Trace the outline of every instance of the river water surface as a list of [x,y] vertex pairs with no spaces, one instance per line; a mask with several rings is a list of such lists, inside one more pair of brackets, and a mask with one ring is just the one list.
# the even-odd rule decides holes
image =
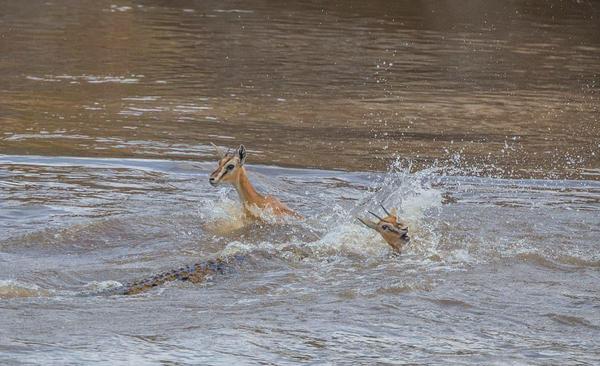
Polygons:
[[[590,1],[467,2],[431,1],[363,2],[109,1],[0,2],[0,363],[5,364],[424,364],[598,364],[600,353],[600,4]],[[236,193],[229,187],[210,187],[207,177],[217,164],[210,142],[232,149],[243,142],[248,149],[247,169],[258,190],[277,196],[307,219],[245,224]],[[235,254],[246,258],[200,284],[173,282],[136,296],[99,296],[94,293],[187,264]],[[409,224],[412,240],[400,257],[393,256],[381,238],[355,220],[380,204],[398,208]]]

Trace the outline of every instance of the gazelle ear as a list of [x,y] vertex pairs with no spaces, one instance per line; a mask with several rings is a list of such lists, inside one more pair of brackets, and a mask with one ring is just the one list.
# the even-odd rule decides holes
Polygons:
[[243,165],[245,161],[247,154],[246,149],[242,143],[238,148],[237,153],[240,161],[240,165]]
[[396,216],[397,218],[397,207],[396,209],[395,207],[391,209],[390,212],[392,216]]

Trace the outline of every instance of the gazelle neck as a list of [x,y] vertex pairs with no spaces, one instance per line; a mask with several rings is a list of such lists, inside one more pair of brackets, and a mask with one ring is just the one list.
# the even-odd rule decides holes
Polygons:
[[240,199],[244,204],[249,203],[256,203],[263,198],[254,188],[250,182],[243,166],[239,171],[237,179],[234,184],[240,198]]

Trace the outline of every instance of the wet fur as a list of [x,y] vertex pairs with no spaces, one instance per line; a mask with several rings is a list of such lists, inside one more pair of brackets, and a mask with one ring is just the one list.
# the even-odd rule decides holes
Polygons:
[[251,218],[260,219],[260,213],[256,211],[267,210],[278,216],[292,216],[298,218],[302,217],[289,208],[275,197],[262,195],[255,190],[248,177],[244,164],[246,157],[246,149],[242,144],[240,147],[233,153],[224,154],[215,146],[220,156],[216,170],[210,176],[209,181],[211,185],[215,186],[221,183],[227,183],[231,184],[235,187],[244,208],[245,215]]
[[408,243],[410,240],[408,233],[408,226],[398,218],[396,209],[392,209],[390,213],[382,204],[382,207],[387,216],[381,217],[374,213],[369,211],[370,214],[376,217],[379,220],[375,222],[358,218],[358,220],[368,227],[378,232],[381,236],[390,246],[395,253],[400,254],[404,245]]

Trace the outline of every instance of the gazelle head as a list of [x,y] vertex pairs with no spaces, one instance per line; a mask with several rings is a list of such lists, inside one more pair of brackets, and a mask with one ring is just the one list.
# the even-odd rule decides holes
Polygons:
[[216,186],[222,182],[226,182],[235,184],[245,161],[247,153],[244,145],[240,145],[238,149],[233,153],[229,151],[225,153],[218,147],[211,143],[215,149],[219,157],[218,166],[216,170],[210,175],[209,181],[211,185]]
[[400,253],[402,246],[410,241],[410,237],[408,235],[408,226],[397,218],[397,211],[394,207],[390,213],[382,204],[381,206],[387,216],[383,217],[383,218],[368,210],[368,212],[379,220],[377,221],[364,220],[358,217],[358,220],[368,227],[377,231],[392,248],[395,252]]

